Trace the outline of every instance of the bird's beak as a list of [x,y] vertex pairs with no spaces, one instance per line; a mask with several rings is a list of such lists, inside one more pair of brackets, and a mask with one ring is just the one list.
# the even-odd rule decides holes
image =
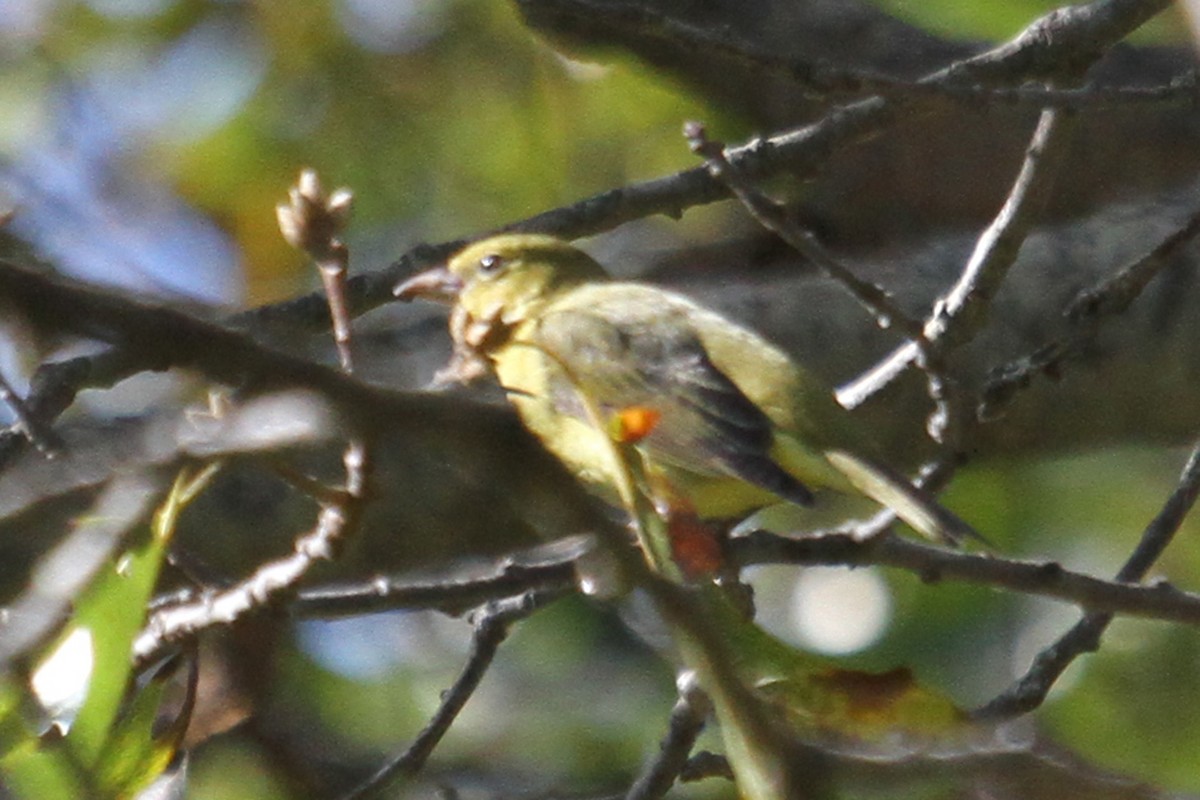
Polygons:
[[410,301],[416,297],[440,302],[453,303],[464,286],[462,280],[449,271],[447,266],[441,265],[412,276],[398,284],[393,290],[393,294],[402,301]]

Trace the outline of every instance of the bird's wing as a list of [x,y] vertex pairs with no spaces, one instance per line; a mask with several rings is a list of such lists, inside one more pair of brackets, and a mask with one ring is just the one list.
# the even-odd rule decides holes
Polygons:
[[[580,392],[605,416],[633,407],[652,408],[660,417],[650,434],[640,444],[651,461],[703,475],[726,475],[746,481],[795,503],[812,504],[811,491],[770,457],[775,427],[765,413],[725,374],[716,367],[689,323],[687,308],[666,301],[658,294],[641,302],[629,302],[630,298],[604,297],[547,311],[540,319],[531,342],[560,364],[564,385],[555,394]],[[578,403],[560,402],[562,410],[579,409]]]
[[915,530],[933,541],[960,547],[968,538],[990,546],[989,542],[966,522],[940,504],[934,496],[884,465],[843,450],[828,450],[824,456],[862,493],[892,511]]

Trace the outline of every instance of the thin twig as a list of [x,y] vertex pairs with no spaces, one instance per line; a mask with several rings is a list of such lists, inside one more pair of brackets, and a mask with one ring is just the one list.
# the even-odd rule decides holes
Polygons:
[[303,589],[288,605],[289,614],[299,618],[319,618],[326,619],[398,610],[439,610],[449,614],[458,614],[486,602],[526,592],[554,592],[571,590],[576,584],[576,563],[580,552],[569,552],[560,557],[527,562],[524,553],[506,556],[487,569],[472,568],[467,575],[451,575],[439,578],[378,577],[365,582]]
[[980,237],[956,285],[936,302],[923,331],[928,344],[922,347],[911,340],[899,347],[862,375],[838,390],[839,401],[849,408],[855,408],[890,384],[924,352],[933,351],[944,354],[968,342],[985,325],[992,300],[1016,259],[1036,217],[1048,202],[1056,176],[1077,121],[1074,116],[1064,112],[1050,110],[1042,113],[1018,175],[1001,210]]
[[1076,115],[1048,110],[1042,114],[1028,148],[1020,171],[1000,212],[981,236],[958,281],[948,294],[936,304],[931,318],[926,324],[926,336],[943,347],[954,348],[968,341],[986,321],[991,302],[1015,261],[1036,217],[1046,205],[1078,119]]
[[[894,514],[886,510],[848,531],[824,533],[802,538],[785,537],[760,530],[731,540],[731,552],[738,564],[876,565],[904,569],[931,583],[946,580],[976,583],[1072,603],[1081,607],[1131,616],[1200,625],[1200,594],[1183,592],[1163,582],[1148,586],[1106,580],[1067,569],[1055,562],[1037,562],[958,552],[901,538],[879,536],[896,521]],[[524,589],[565,587],[574,577],[571,558],[524,566],[518,559],[506,559],[476,577],[415,580],[378,578],[372,581],[341,587],[319,588],[305,591],[289,605],[289,612],[302,617],[332,617],[392,610],[438,609],[450,613]]]
[[[231,586],[202,595],[198,600],[155,610],[133,645],[134,662],[140,666],[152,660],[169,644],[188,638],[209,627],[229,624],[291,592],[318,561],[334,560],[340,553],[349,537],[357,531],[368,499],[373,457],[372,449],[365,440],[350,440],[342,456],[346,476],[344,488],[325,497],[314,528],[295,539],[292,554],[261,565],[247,578]],[[344,189],[326,197],[314,172],[306,170],[290,194],[290,203],[277,208],[278,221],[285,240],[313,256],[333,290],[328,302],[335,326],[344,325],[338,345],[344,373],[348,376],[353,372],[350,344],[349,317],[344,308],[344,282],[347,251],[339,236],[349,217],[350,193]],[[341,264],[340,271],[327,265],[335,260]]]
[[441,704],[429,722],[407,749],[387,763],[360,785],[343,796],[342,800],[359,800],[377,796],[396,778],[414,776],[422,769],[428,758],[477,688],[510,630],[512,624],[562,596],[560,592],[529,592],[485,605],[476,620],[469,655],[462,671],[449,690],[444,693]]
[[276,206],[277,221],[284,238],[291,245],[308,253],[318,268],[330,314],[335,343],[343,371],[349,374],[353,372],[349,302],[347,298],[348,250],[340,234],[349,218],[354,197],[348,189],[341,188],[326,196],[315,170],[304,169],[296,185],[289,192],[289,200]]
[[369,470],[368,454],[360,444],[352,443],[343,455],[346,478],[343,503],[323,506],[313,529],[296,539],[292,554],[261,565],[248,577],[224,589],[204,593],[199,599],[179,605],[161,608],[152,614],[133,646],[134,661],[139,667],[153,660],[170,644],[187,639],[206,629],[230,624],[255,611],[260,610],[290,592],[316,562],[335,558],[348,538],[358,527],[367,497]]
[[725,184],[755,219],[842,286],[871,314],[880,328],[897,328],[919,352],[917,363],[926,377],[928,393],[935,406],[926,424],[927,434],[940,445],[942,456],[932,465],[923,469],[923,485],[935,491],[946,484],[961,461],[967,439],[974,422],[972,406],[958,381],[949,375],[939,351],[930,346],[921,323],[909,316],[882,287],[860,278],[825,249],[811,232],[801,227],[798,220],[784,207],[759,190],[727,157],[723,144],[708,138],[704,125],[698,121],[684,124],[684,134],[693,152],[703,157],[711,175]]
[[1068,89],[1038,86],[1004,87],[969,87],[942,85],[928,88],[952,100],[973,104],[978,103],[988,106],[1005,105],[1050,108],[1064,111],[1081,112],[1122,109],[1152,105],[1194,105],[1200,97],[1196,70],[1189,70],[1165,84],[1149,87],[1125,86],[1086,86]]
[[[1164,584],[1141,586],[1106,580],[1068,570],[1054,562],[1033,562],[956,552],[896,537],[878,538],[895,520],[894,514],[886,510],[848,531],[795,539],[760,531],[732,540],[732,552],[740,565],[779,563],[864,566],[873,564],[909,570],[928,582],[952,580],[982,584],[1073,603],[1087,609],[1100,609],[1126,615],[1200,624],[1200,595],[1183,592]],[[525,556],[507,557],[491,567],[463,577],[453,576],[437,579],[376,578],[370,582],[306,590],[289,604],[289,612],[300,617],[332,617],[401,609],[412,610],[433,608],[456,614],[485,600],[509,595],[525,589],[566,587],[573,579],[573,553],[560,559],[524,564]]]
[[[1082,653],[1097,650],[1101,638],[1114,616],[1111,611],[1094,611],[1087,614],[1057,641],[1038,654],[1029,670],[1008,689],[974,713],[980,719],[1005,719],[1031,711],[1042,703],[1053,685],[1070,664]],[[1170,542],[1200,495],[1200,442],[1193,449],[1183,470],[1178,485],[1159,512],[1146,528],[1137,547],[1117,574],[1116,581],[1131,585],[1142,579]]]
[[981,393],[978,418],[989,419],[998,416],[1019,390],[1028,387],[1036,375],[1045,374],[1057,377],[1060,365],[1087,345],[1105,320],[1122,313],[1138,298],[1151,280],[1173,262],[1179,251],[1200,233],[1200,213],[1196,213],[1181,227],[1140,258],[1126,265],[1115,274],[1098,285],[1080,292],[1063,313],[1074,328],[1063,338],[1044,345],[1033,352],[995,368]]
[[15,418],[14,429],[19,432],[43,454],[48,457],[54,457],[62,452],[64,445],[61,439],[50,427],[43,425],[36,415],[31,413],[24,401],[3,375],[0,373],[0,403],[6,404]]
[[667,735],[662,742],[658,753],[647,766],[625,795],[625,800],[656,800],[665,796],[675,783],[688,763],[690,753],[711,711],[711,705],[696,681],[695,674],[689,671],[678,677],[679,697],[670,715]]
[[685,122],[683,130],[692,152],[702,157],[709,174],[725,185],[763,227],[774,233],[828,276],[844,286],[859,303],[873,315],[878,326],[885,329],[894,327],[910,338],[918,340],[923,339],[922,326],[895,303],[891,295],[878,285],[860,278],[825,249],[810,232],[802,228],[795,219],[789,216],[786,209],[761,192],[728,158],[723,144],[709,138],[703,122]]

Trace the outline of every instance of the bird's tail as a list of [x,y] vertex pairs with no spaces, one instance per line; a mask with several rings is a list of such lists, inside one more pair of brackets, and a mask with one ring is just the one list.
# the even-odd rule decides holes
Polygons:
[[882,505],[890,509],[902,520],[929,539],[958,546],[968,537],[986,543],[982,536],[967,523],[941,505],[932,494],[914,485],[902,475],[881,464],[843,450],[831,450],[824,453],[829,462],[845,476],[855,488]]

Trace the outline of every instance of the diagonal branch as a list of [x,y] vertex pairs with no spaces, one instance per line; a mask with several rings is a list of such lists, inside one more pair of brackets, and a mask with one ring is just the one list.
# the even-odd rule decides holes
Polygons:
[[668,731],[657,755],[647,766],[625,795],[625,800],[656,800],[665,796],[682,774],[688,763],[689,757],[711,711],[711,704],[696,682],[695,673],[685,672],[678,677],[679,698],[670,714]]
[[[473,414],[485,414],[480,405],[449,396],[432,397],[420,392],[389,392],[373,388],[344,373],[257,342],[246,333],[154,302],[132,299],[108,290],[35,272],[0,260],[0,293],[7,302],[50,325],[113,343],[117,348],[94,359],[76,359],[56,365],[69,374],[68,381],[93,379],[96,363],[104,363],[104,378],[116,380],[125,370],[183,368],[196,369],[215,381],[231,385],[248,384],[258,391],[292,387],[310,388],[337,403],[356,409],[355,421],[368,430],[376,420],[367,412],[374,407],[380,412],[375,416],[395,419],[410,415],[427,423],[455,419],[469,425]],[[46,387],[50,393],[62,387]]]
[[[1080,654],[1097,650],[1101,638],[1114,616],[1110,611],[1092,611],[1049,647],[1038,654],[1029,670],[1010,688],[975,712],[976,717],[984,719],[1002,719],[1017,716],[1032,710],[1041,704],[1057,679]],[[1137,547],[1117,574],[1116,580],[1128,584],[1140,581],[1170,542],[1200,495],[1200,444],[1197,444],[1189,457],[1176,488],[1155,518],[1147,526]]]
[[1032,353],[994,368],[981,393],[979,417],[985,419],[997,417],[1020,389],[1028,387],[1037,374],[1056,376],[1063,361],[1080,351],[1092,338],[1106,319],[1124,312],[1142,292],[1150,281],[1173,262],[1183,247],[1200,235],[1200,213],[1195,213],[1188,221],[1142,257],[1128,264],[1109,279],[1080,293],[1063,313],[1075,327],[1066,337],[1042,346]]
[[761,192],[728,158],[723,144],[708,137],[704,123],[687,121],[684,125],[684,134],[692,151],[704,159],[706,170],[730,191],[762,226],[776,235],[827,275],[842,285],[872,315],[880,328],[895,327],[920,345],[924,341],[922,329],[918,321],[909,317],[888,292],[878,285],[862,279],[842,264],[820,244],[812,233],[802,228],[788,213],[786,208]]
[[427,760],[479,685],[513,624],[562,596],[563,592],[530,592],[484,605],[476,620],[469,655],[462,671],[450,689],[445,692],[441,703],[431,720],[406,750],[391,760],[356,788],[343,796],[341,800],[361,800],[379,796],[394,779],[418,775]]
[[[966,343],[985,325],[991,302],[1016,258],[1037,216],[1049,199],[1059,167],[1076,123],[1076,117],[1065,112],[1051,110],[1043,112],[1026,153],[1024,163],[1001,210],[981,236],[958,281],[945,296],[937,301],[924,329],[925,348],[944,354]],[[855,408],[890,384],[921,355],[922,347],[912,340],[898,348],[861,376],[838,390],[838,400],[849,408]]]
[[916,353],[915,359],[927,378],[928,393],[935,406],[925,429],[943,447],[943,457],[922,471],[922,485],[935,491],[948,481],[959,462],[958,454],[962,452],[971,419],[969,404],[957,381],[949,375],[940,353],[927,338],[920,323],[907,315],[888,292],[878,285],[860,278],[831,255],[786,209],[759,190],[728,160],[723,145],[708,138],[703,124],[689,121],[683,129],[692,151],[703,157],[710,174],[722,181],[764,228],[774,233],[815,266],[841,285],[871,314],[880,328],[895,328],[907,336]]

